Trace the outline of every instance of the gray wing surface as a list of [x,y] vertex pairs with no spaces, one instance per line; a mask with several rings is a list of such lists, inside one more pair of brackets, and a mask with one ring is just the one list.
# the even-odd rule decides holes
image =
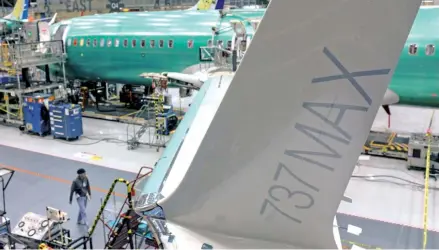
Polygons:
[[336,248],[333,232],[333,220],[363,145],[366,139],[422,0],[348,0],[310,1],[272,0],[253,40],[232,82],[179,187],[161,203],[168,221],[229,248],[255,248],[270,246],[297,248]]

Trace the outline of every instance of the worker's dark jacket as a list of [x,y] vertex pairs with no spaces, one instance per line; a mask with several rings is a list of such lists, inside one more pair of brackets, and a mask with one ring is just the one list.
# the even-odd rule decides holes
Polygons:
[[86,196],[87,192],[91,197],[91,193],[90,186],[88,178],[84,178],[83,180],[78,177],[72,182],[71,188],[69,201],[72,202],[73,194],[75,193],[81,197]]

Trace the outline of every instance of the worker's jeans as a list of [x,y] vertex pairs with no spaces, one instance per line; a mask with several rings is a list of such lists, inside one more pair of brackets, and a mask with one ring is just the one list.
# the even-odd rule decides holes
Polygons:
[[79,208],[78,218],[77,223],[80,224],[87,224],[86,208],[87,204],[87,197],[85,196],[81,196],[77,198],[77,200]]

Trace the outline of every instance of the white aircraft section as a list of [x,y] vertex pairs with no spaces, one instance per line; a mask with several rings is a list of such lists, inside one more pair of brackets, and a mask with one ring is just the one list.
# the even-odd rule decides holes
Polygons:
[[[317,4],[312,1],[290,1],[272,0],[249,48],[206,133],[188,133],[185,141],[201,141],[196,153],[189,153],[185,161],[189,168],[173,193],[168,192],[159,204],[163,207],[169,228],[179,228],[178,232],[172,232],[179,247],[208,244],[215,248],[338,248],[333,233],[334,217],[386,89],[422,0],[342,0],[322,1]],[[190,129],[197,130],[205,120],[196,119]],[[169,175],[166,186],[180,182]],[[199,243],[183,243],[189,237],[197,238]],[[187,151],[181,150],[176,161],[180,160]]]
[[188,170],[196,153],[213,118],[229,86],[233,77],[230,73],[226,75],[213,77],[208,81],[212,81],[198,110],[191,126],[184,140],[170,172],[160,193],[165,197],[173,193],[178,186]]

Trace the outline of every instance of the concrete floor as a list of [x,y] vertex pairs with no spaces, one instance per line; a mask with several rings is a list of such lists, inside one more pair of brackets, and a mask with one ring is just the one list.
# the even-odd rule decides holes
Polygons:
[[[141,166],[153,166],[162,152],[157,153],[155,148],[143,147],[133,151],[126,150],[126,124],[84,118],[84,127],[85,137],[78,141],[69,143],[62,141],[22,134],[16,128],[0,126],[0,167],[8,167],[16,170],[16,174],[6,192],[8,216],[14,226],[26,212],[44,213],[47,205],[68,211],[73,220],[66,225],[72,230],[73,236],[79,236],[85,233],[85,229],[75,224],[78,209],[76,204],[68,205],[69,184],[76,175],[76,170],[81,167],[87,170],[93,189],[93,198],[88,208],[89,219],[90,223],[100,207],[99,197],[103,197],[114,179],[120,177],[132,180]],[[348,247],[354,244],[364,248],[422,248],[422,237],[423,191],[393,178],[385,177],[372,181],[361,178],[352,178],[345,193],[354,200],[352,204],[341,203],[337,217],[343,244]],[[377,175],[385,175],[398,177],[422,184],[423,178],[421,173],[406,170],[403,161],[372,157],[368,160],[360,161],[353,174],[358,176]],[[392,107],[392,130],[398,132],[425,132],[433,111],[413,108]],[[437,191],[431,191],[428,222],[429,228],[428,247],[439,249],[439,223],[436,222],[439,212],[434,209],[438,202]],[[387,115],[380,109],[372,129],[383,131],[387,130]],[[94,234],[94,248],[102,248],[104,243],[101,223]],[[349,224],[362,228],[362,233],[357,236],[346,231]],[[433,117],[433,133],[439,132],[439,117]],[[123,202],[124,187],[118,186],[116,191],[119,195],[117,202]],[[97,157],[88,157],[80,152],[97,155]],[[98,140],[112,138],[112,142],[98,141]]]
[[[15,127],[0,126],[0,145],[7,146],[71,160],[103,166],[105,167],[137,173],[142,166],[153,166],[161,154],[156,152],[156,148],[152,148],[148,146],[142,146],[134,150],[127,150],[127,124],[100,120],[95,119],[83,118],[83,127],[84,135],[79,140],[69,142],[59,139],[55,140],[50,136],[42,137],[26,134],[21,132]],[[148,138],[148,132],[143,137],[141,141],[147,142]],[[162,152],[163,148],[159,150]]]
[[[341,202],[337,219],[341,228],[340,233],[344,243],[353,242],[374,248],[407,249],[417,249],[422,248],[423,236],[423,200],[424,192],[421,186],[424,184],[423,173],[415,171],[407,171],[404,160],[398,160],[376,157],[372,157],[367,161],[360,161],[347,188],[345,195],[352,198],[352,203]],[[428,248],[439,249],[439,224],[437,220],[439,212],[436,208],[439,204],[439,194],[437,190],[431,190],[429,196],[428,233]],[[346,229],[348,224],[362,228],[362,233],[358,236],[348,233]],[[431,181],[430,187],[435,188],[439,187],[438,183]],[[421,187],[412,184],[417,182]],[[365,177],[374,176],[373,178],[361,178]]]
[[[350,246],[354,243],[359,246],[365,248],[398,249],[422,249],[423,235],[423,202],[424,193],[423,189],[404,180],[424,185],[423,173],[406,169],[405,161],[370,156],[369,160],[360,160],[353,173],[353,176],[344,194],[354,200],[351,204],[342,202],[339,208],[337,218],[343,245]],[[391,127],[387,129],[388,115],[380,108],[373,124],[372,131],[389,131],[401,133],[425,133],[432,119],[432,134],[439,134],[439,113],[432,109],[426,109],[410,107],[394,106],[391,110]],[[439,211],[435,208],[439,206],[439,190],[430,190],[428,212],[428,229],[427,248],[434,249],[439,249],[439,221]],[[359,236],[346,232],[347,225],[352,225],[362,228],[362,232]],[[439,183],[431,180],[430,187],[439,188]],[[376,178],[359,178],[363,176],[372,176]]]
[[[54,207],[66,211],[71,219],[65,226],[71,230],[73,238],[79,237],[87,232],[85,227],[76,225],[76,220],[78,212],[78,207],[74,200],[73,205],[69,205],[68,201],[71,182],[76,176],[76,169],[81,168],[86,169],[92,188],[92,199],[88,205],[87,209],[89,222],[91,225],[100,206],[100,199],[104,197],[112,182],[116,178],[124,178],[128,180],[133,180],[137,174],[124,171],[116,170],[79,162],[41,154],[9,147],[0,146],[0,167],[6,168],[10,168],[16,171],[15,175],[6,191],[6,207],[7,215],[10,219],[13,227],[15,226],[23,215],[28,212],[32,212],[44,215],[46,206]],[[97,228],[93,238],[94,248],[102,248],[104,245],[102,223]],[[116,186],[116,198],[118,202],[123,202],[126,191],[123,185]]]
[[372,129],[374,131],[390,131],[400,133],[424,133],[427,131],[431,118],[432,120],[432,129],[433,133],[439,134],[439,112],[436,112],[435,109],[431,109],[415,107],[399,106],[393,106],[390,108],[391,114],[391,119],[390,128],[388,128],[388,116],[385,112],[383,108],[379,108],[378,112],[373,124]]

